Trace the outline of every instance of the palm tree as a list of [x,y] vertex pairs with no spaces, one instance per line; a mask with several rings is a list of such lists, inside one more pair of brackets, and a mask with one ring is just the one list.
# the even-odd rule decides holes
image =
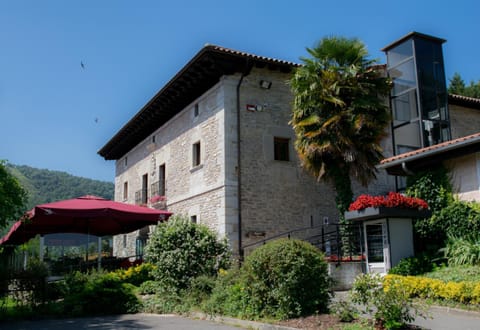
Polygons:
[[367,59],[368,53],[363,43],[357,39],[349,39],[342,37],[326,37],[321,40],[315,48],[306,48],[312,58],[301,58],[304,65],[298,68],[290,82],[294,97],[293,112],[291,122],[296,135],[295,147],[304,168],[319,180],[325,180],[332,183],[336,191],[336,203],[343,223],[343,215],[353,198],[351,183],[352,177],[365,186],[376,176],[375,166],[383,158],[380,143],[390,119],[389,110],[386,100],[392,85],[390,80],[384,75],[381,66],[375,65],[377,61]]

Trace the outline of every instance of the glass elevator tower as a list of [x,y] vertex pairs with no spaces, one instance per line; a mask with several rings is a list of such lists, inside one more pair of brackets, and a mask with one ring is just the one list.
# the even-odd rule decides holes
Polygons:
[[392,126],[394,151],[396,155],[451,140],[446,83],[442,50],[442,45],[445,40],[419,33],[412,32],[382,49],[387,54],[387,71],[394,84],[391,94],[390,101],[392,113]]

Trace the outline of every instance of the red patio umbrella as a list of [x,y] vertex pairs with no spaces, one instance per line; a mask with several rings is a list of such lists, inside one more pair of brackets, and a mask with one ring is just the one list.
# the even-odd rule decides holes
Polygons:
[[87,195],[83,197],[38,205],[25,214],[24,218],[15,223],[7,234],[0,240],[0,244],[9,244],[16,245],[24,243],[38,234],[43,235],[53,233],[81,233],[99,236],[114,235],[131,232],[146,226],[155,224],[168,219],[173,213],[163,210],[158,210],[104,199],[99,197]]

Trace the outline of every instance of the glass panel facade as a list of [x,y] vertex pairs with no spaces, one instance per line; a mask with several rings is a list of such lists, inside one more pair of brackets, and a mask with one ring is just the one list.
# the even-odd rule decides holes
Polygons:
[[414,63],[413,58],[404,63],[392,68],[388,70],[390,76],[393,80],[394,84],[393,91],[392,95],[398,95],[403,92],[410,89],[417,87],[416,80],[416,75]]
[[423,147],[420,134],[421,130],[420,129],[420,125],[419,121],[415,121],[394,129],[394,138],[396,150],[395,149],[396,154],[405,153],[404,149],[409,151],[418,149]]
[[393,45],[391,49],[387,49],[388,73],[394,82],[394,86],[391,95],[391,100],[393,123],[393,132],[396,154],[402,153],[402,150],[409,150],[421,148],[440,143],[450,139],[450,127],[448,110],[446,84],[442,51],[443,40],[414,33],[401,42]]
[[397,65],[408,58],[413,56],[412,40],[409,40],[392,49],[387,52],[387,56],[388,66],[392,67]]
[[415,89],[409,91],[398,96],[392,96],[392,106],[393,114],[394,126],[407,122],[409,122],[414,119],[418,118],[417,98]]

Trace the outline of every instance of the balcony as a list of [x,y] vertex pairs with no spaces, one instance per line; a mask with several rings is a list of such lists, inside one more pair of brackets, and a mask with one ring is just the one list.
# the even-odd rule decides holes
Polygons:
[[135,192],[135,204],[138,205],[146,205],[148,200],[148,194],[147,189],[142,189]]

